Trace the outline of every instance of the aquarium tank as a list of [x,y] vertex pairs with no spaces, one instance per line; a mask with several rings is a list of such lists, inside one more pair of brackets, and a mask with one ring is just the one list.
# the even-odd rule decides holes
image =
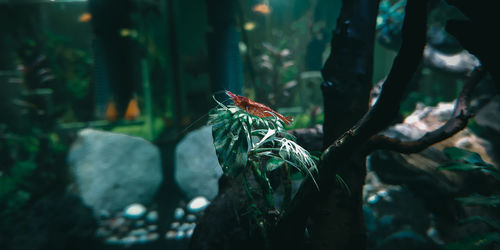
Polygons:
[[0,250],[251,250],[401,250],[439,250],[500,249],[500,67],[500,40],[495,33],[496,1],[436,0],[7,0],[0,0],[0,211]]

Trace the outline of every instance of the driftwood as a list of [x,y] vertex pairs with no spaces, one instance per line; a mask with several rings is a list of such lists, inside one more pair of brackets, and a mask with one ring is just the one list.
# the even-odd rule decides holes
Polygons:
[[[366,27],[366,23],[374,24],[377,6],[376,1],[360,0],[358,1],[344,1],[337,29],[332,40],[332,53],[322,72],[325,81],[322,86],[325,103],[325,118],[323,143],[326,147],[320,160],[318,182],[320,188],[319,192],[311,178],[306,178],[291,202],[278,217],[271,213],[267,218],[275,227],[258,237],[259,227],[243,227],[243,231],[247,230],[248,240],[235,242],[226,238],[227,234],[215,234],[207,232],[218,227],[217,232],[233,229],[226,227],[233,225],[242,225],[240,215],[244,206],[240,204],[242,191],[229,191],[242,183],[236,179],[231,188],[222,190],[210,208],[206,210],[205,217],[225,215],[230,218],[240,218],[240,223],[229,221],[227,225],[212,224],[216,220],[207,218],[201,220],[196,230],[191,243],[191,249],[245,249],[249,246],[259,246],[273,249],[365,249],[366,242],[362,209],[362,189],[366,172],[365,161],[366,154],[377,149],[387,148],[408,153],[422,150],[436,142],[447,138],[464,128],[470,117],[468,112],[469,95],[483,74],[481,68],[462,91],[456,104],[454,115],[446,124],[415,142],[403,142],[386,137],[379,137],[378,133],[389,126],[398,114],[400,103],[405,94],[406,89],[421,62],[426,36],[426,18],[427,1],[419,0],[411,0],[407,2],[402,34],[402,44],[389,74],[384,83],[378,101],[365,113],[368,104],[373,53],[373,28]],[[435,187],[450,192],[455,192],[455,188],[451,185]],[[336,175],[341,176],[347,184],[349,189],[338,182]],[[306,229],[311,233],[310,241],[304,237]],[[216,244],[225,240],[231,244]],[[235,208],[232,216],[229,207]],[[210,241],[214,245],[199,241]],[[422,174],[426,171],[418,172],[413,174]],[[204,233],[212,237],[203,237]]]

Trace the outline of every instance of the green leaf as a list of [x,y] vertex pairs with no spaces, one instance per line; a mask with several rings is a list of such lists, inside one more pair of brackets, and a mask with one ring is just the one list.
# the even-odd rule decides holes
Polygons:
[[446,249],[451,250],[466,250],[483,249],[487,249],[486,247],[495,242],[498,243],[500,242],[500,233],[496,232],[491,232],[489,233],[488,233],[477,235],[471,237],[467,237],[456,242],[451,243],[446,246]]
[[437,168],[440,170],[447,170],[458,171],[462,171],[479,170],[484,168],[485,167],[474,164],[468,163],[455,162],[451,162],[442,165]]
[[248,147],[251,142],[251,138],[249,134],[249,129],[246,123],[247,119],[246,114],[236,107],[230,106],[224,106],[220,103],[218,104],[223,107],[213,110],[212,111],[209,120],[209,124],[212,125],[212,135],[213,137],[215,150],[220,164],[224,173],[229,174],[230,172],[233,176],[237,176],[243,170],[247,163],[248,157]]
[[476,194],[476,195],[469,196],[467,197],[457,198],[457,200],[461,202],[465,205],[479,205],[490,206],[494,206],[494,207],[500,204],[500,195],[484,196]]
[[11,175],[13,179],[21,181],[23,179],[31,175],[34,170],[36,169],[37,165],[32,161],[19,161],[14,164],[14,165],[11,171]]
[[491,165],[479,165],[470,163],[454,162],[450,162],[439,166],[438,169],[440,170],[461,171],[468,171],[479,170],[490,175],[499,181],[500,181],[500,170]]
[[266,171],[269,172],[274,170],[280,167],[282,167],[285,162],[283,159],[276,157],[271,157],[266,163]]
[[304,175],[300,172],[296,172],[292,174],[290,179],[293,180],[297,181],[298,180],[302,180],[304,179]]
[[485,216],[471,216],[467,218],[459,221],[463,224],[470,223],[475,223],[479,222],[484,223],[495,229],[496,231],[500,231],[500,225],[499,223],[492,220],[492,218]]
[[449,159],[459,161],[464,161],[468,163],[479,165],[489,165],[488,163],[484,162],[484,161],[478,153],[473,152],[465,150],[460,148],[454,147],[444,148],[443,152]]
[[276,134],[276,130],[272,129],[268,129],[266,133],[259,142],[254,145],[255,148],[257,148],[274,139]]
[[500,170],[497,169],[493,167],[488,167],[484,169],[482,169],[482,171],[487,173],[493,176],[496,180],[500,181]]
[[349,194],[350,196],[351,192],[351,191],[346,182],[342,179],[340,175],[337,174],[336,176],[337,182],[343,186],[344,187],[345,187]]

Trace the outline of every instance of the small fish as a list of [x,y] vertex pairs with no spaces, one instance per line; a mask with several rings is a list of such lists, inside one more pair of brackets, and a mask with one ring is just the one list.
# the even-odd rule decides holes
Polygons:
[[129,103],[125,113],[125,117],[124,118],[131,121],[134,120],[140,116],[140,112],[136,98],[132,98]]
[[265,4],[258,4],[256,5],[251,9],[255,12],[262,14],[269,14],[271,11],[271,7],[270,9],[269,5]]
[[246,22],[244,25],[244,29],[248,31],[251,31],[255,29],[256,27],[256,23],[254,22]]
[[263,118],[264,117],[269,117],[274,115],[280,119],[286,124],[289,125],[293,119],[290,116],[286,117],[275,111],[269,107],[263,104],[254,101],[246,97],[240,96],[233,93],[229,91],[224,91],[233,101],[235,106],[237,106],[250,114]]
[[86,12],[82,14],[78,17],[78,21],[82,23],[90,22],[92,18],[92,15],[90,13]]
[[107,105],[105,115],[106,120],[110,122],[113,122],[117,120],[118,118],[118,114],[115,103],[113,101],[109,101]]

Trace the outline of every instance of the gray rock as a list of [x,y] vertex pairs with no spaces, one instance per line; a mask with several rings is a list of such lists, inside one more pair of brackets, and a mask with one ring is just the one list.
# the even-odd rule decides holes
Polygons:
[[472,139],[468,137],[464,137],[459,139],[455,142],[455,146],[457,147],[466,149],[470,148],[473,144]]
[[76,192],[80,194],[85,204],[89,205],[96,211],[104,210],[115,211],[120,210],[129,204],[137,202],[145,204],[150,202],[162,181],[161,163],[159,150],[152,144],[144,139],[115,133],[105,132],[89,129],[84,129],[78,133],[78,138],[73,144],[68,156],[68,162],[71,167],[72,176],[75,181],[74,188]]
[[479,61],[476,57],[469,53],[465,50],[459,52],[451,55],[443,53],[436,49],[431,46],[426,46],[424,53],[424,60],[425,64],[446,72],[457,74],[466,74],[471,72],[475,67],[479,66]]
[[382,134],[389,137],[393,138],[397,138],[403,140],[415,140],[421,137],[426,133],[422,130],[410,124],[402,123],[404,124],[397,124],[385,130]]
[[175,159],[176,163],[175,170],[175,179],[177,183],[189,199],[199,196],[204,196],[211,200],[218,194],[218,180],[222,174],[222,170],[218,162],[213,142],[211,127],[205,126],[188,134],[177,146],[175,152]]
[[478,125],[488,128],[497,133],[500,134],[500,96],[498,96],[495,98],[489,103],[480,110],[474,118]]

